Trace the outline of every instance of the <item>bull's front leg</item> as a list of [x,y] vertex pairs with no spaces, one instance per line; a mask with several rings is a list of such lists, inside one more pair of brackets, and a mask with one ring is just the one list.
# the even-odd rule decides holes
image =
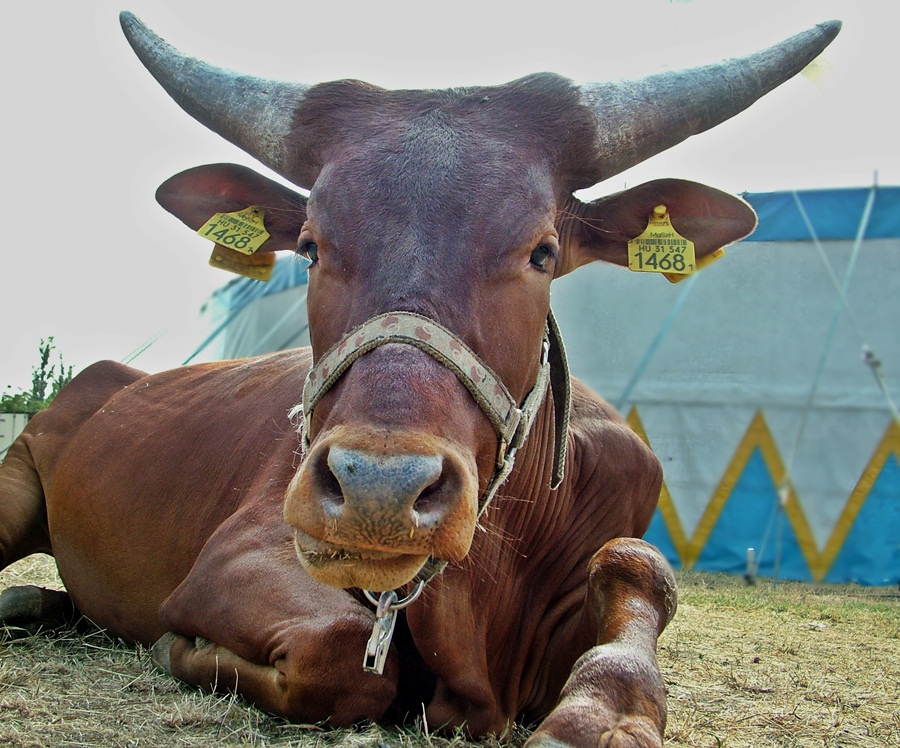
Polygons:
[[665,690],[656,658],[657,639],[675,613],[677,598],[675,579],[670,566],[655,547],[639,539],[616,539],[603,546],[592,559],[584,613],[586,622],[596,633],[596,643],[575,664],[571,675],[563,688],[558,704],[528,741],[527,748],[588,748],[662,746],[667,713]]

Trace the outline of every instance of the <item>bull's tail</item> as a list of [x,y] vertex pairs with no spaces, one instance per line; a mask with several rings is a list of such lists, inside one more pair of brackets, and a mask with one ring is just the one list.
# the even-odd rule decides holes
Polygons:
[[23,432],[10,448],[0,468],[0,569],[35,552],[51,553],[42,483],[29,448],[30,438]]

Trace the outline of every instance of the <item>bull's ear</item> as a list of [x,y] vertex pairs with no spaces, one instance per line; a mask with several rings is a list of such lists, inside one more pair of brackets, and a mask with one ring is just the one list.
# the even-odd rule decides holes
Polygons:
[[199,230],[214,214],[236,212],[252,206],[262,207],[265,211],[264,224],[271,237],[259,248],[263,252],[296,249],[296,241],[306,217],[306,197],[243,166],[234,164],[215,164],[196,167],[177,174],[164,182],[157,191],[156,198],[160,205],[194,230]]
[[701,184],[674,178],[654,181],[587,203],[574,200],[560,221],[560,233],[563,238],[561,260],[557,276],[565,274],[586,263],[601,260],[624,266],[628,264],[627,243],[645,230],[655,206],[666,205],[673,227],[682,236],[693,242],[697,260],[750,234],[756,228],[756,215],[750,205],[740,198]]

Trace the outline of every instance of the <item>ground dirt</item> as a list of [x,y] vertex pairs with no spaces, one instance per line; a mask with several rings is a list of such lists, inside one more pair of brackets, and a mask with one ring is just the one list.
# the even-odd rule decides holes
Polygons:
[[[900,595],[895,588],[866,588],[849,585],[823,586],[761,580],[751,587],[737,577],[681,572],[679,612],[660,640],[659,657],[670,698],[666,746],[839,746],[843,748],[900,746]],[[154,670],[147,651],[122,645],[95,631],[66,630],[14,638],[0,630],[0,745],[18,748],[72,747],[209,746],[400,748],[500,745],[495,739],[474,745],[458,735],[437,735],[423,722],[402,731],[369,726],[350,731],[325,730],[311,725],[291,725],[262,713],[236,698],[204,695]],[[0,573],[0,588],[20,584],[59,585],[51,559],[33,556]],[[517,748],[529,734],[521,728],[506,743]]]

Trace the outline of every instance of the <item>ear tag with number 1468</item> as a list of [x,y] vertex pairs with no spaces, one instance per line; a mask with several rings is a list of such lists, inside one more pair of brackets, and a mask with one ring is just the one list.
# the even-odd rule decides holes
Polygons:
[[196,232],[201,236],[210,240],[221,246],[249,255],[255,253],[271,236],[265,228],[264,220],[265,212],[259,207],[251,206],[240,211],[229,213],[216,213]]
[[215,242],[216,246],[210,258],[209,264],[234,273],[264,281],[269,280],[275,261],[274,253],[265,253],[255,254],[270,237],[264,223],[265,214],[262,208],[251,206],[240,211],[229,213],[218,213],[212,216],[196,233]]
[[679,235],[672,225],[666,206],[660,204],[654,208],[647,226],[643,233],[628,242],[628,266],[630,270],[640,272],[655,272],[670,275],[691,275],[696,269],[695,251],[693,242]]

